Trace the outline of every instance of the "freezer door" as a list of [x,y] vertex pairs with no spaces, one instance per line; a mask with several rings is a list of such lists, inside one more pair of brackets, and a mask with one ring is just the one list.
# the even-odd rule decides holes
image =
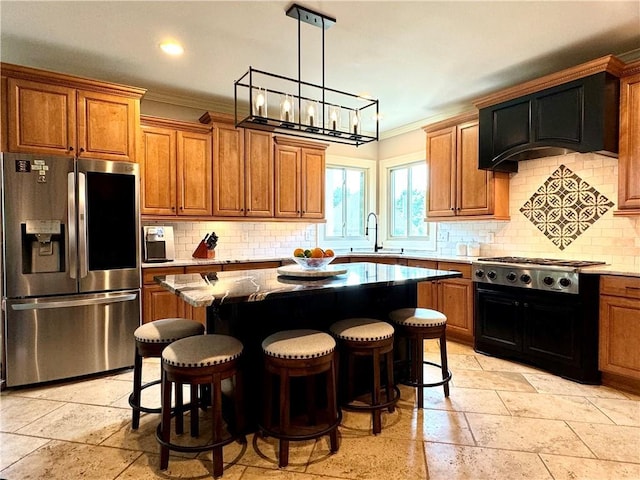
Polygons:
[[78,238],[79,292],[94,292],[135,288],[140,288],[140,249],[138,164],[126,162],[111,162],[96,160],[78,159]]
[[80,295],[14,300],[5,298],[6,330],[6,386],[11,387],[68,378],[133,366],[135,345],[133,333],[140,323],[140,289],[114,293]]
[[74,158],[2,153],[2,241],[4,268],[4,294],[8,297],[19,297],[77,293],[77,281],[70,272],[72,268],[75,249],[73,208],[68,209],[68,205],[74,203]]

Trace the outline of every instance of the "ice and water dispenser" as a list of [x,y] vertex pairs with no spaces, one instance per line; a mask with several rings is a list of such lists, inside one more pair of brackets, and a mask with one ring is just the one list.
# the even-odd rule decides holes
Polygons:
[[28,220],[21,224],[22,243],[22,265],[24,274],[35,273],[63,272],[65,268],[65,263],[64,254],[65,250],[64,239],[65,238],[64,231],[65,226],[58,220]]

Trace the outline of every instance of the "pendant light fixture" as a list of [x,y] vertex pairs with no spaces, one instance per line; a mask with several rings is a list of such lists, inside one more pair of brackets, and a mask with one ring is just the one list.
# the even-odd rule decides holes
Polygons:
[[[294,79],[249,67],[248,71],[234,83],[235,126],[251,129],[267,130],[287,135],[353,145],[357,146],[378,140],[379,136],[379,102],[376,100],[330,88],[325,86],[325,31],[336,23],[336,19],[313,11],[294,3],[285,13],[298,21],[298,78]],[[322,81],[320,85],[301,80],[301,22],[322,28]]]

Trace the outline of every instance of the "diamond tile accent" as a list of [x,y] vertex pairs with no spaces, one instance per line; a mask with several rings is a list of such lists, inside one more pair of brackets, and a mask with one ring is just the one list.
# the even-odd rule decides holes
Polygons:
[[519,210],[530,221],[550,240],[562,251],[584,232],[615,204],[564,165],[560,165],[558,169],[540,186],[536,192]]

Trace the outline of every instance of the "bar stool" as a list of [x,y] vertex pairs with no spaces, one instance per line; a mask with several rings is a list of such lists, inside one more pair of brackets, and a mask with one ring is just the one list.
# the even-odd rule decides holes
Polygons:
[[[381,433],[381,411],[386,408],[392,413],[400,396],[400,392],[393,380],[393,353],[394,331],[393,326],[386,322],[369,318],[350,318],[336,322],[330,326],[331,333],[337,338],[340,349],[340,362],[347,374],[342,378],[341,384],[346,384],[347,396],[341,406],[346,410],[363,411],[370,411],[372,416],[373,434]],[[354,371],[354,365],[356,356],[364,356],[371,357],[373,370],[371,392],[371,400],[369,404],[358,404],[353,402],[355,378]],[[382,374],[380,366],[383,360],[386,367],[386,380],[385,384],[386,402],[381,400],[381,385]]]
[[[336,389],[336,370],[335,353],[336,343],[332,336],[321,331],[306,329],[278,331],[262,341],[264,364],[265,406],[263,422],[259,427],[263,434],[279,439],[279,468],[288,465],[289,451],[289,442],[313,439],[328,434],[330,438],[330,449],[332,453],[337,452],[338,448],[337,428],[341,420],[341,413],[337,406]],[[318,428],[312,429],[307,427],[296,429],[296,425],[291,418],[291,377],[305,377],[307,389],[307,407],[308,423]],[[318,425],[316,414],[315,376],[321,373],[326,373],[326,419]],[[275,377],[279,378],[279,416],[277,426],[272,423],[273,409],[273,382]]]
[[[166,318],[147,323],[140,326],[134,331],[135,347],[133,390],[129,397],[129,404],[132,408],[132,429],[139,429],[140,412],[151,413],[161,413],[161,408],[149,408],[141,405],[141,394],[144,389],[161,383],[161,378],[142,385],[142,370],[143,358],[160,358],[164,348],[174,341],[190,336],[203,334],[205,330],[204,326],[197,321],[181,318]],[[176,384],[176,400],[182,403],[182,388]]]
[[[168,469],[169,450],[184,452],[199,452],[212,450],[213,462],[213,477],[217,478],[223,475],[223,447],[237,439],[244,443],[244,416],[241,373],[238,364],[243,351],[243,344],[235,338],[227,335],[210,334],[189,337],[174,341],[162,351],[162,419],[157,428],[156,437],[160,445],[160,470]],[[199,436],[198,409],[201,403],[198,398],[198,387],[202,385],[211,385],[211,412],[213,424],[213,432],[212,441],[204,445],[188,446],[170,442],[170,424],[172,415],[171,402],[171,383],[190,385],[192,398],[190,405],[190,413],[191,437]],[[222,381],[236,377],[233,391],[235,416],[234,421],[228,421],[227,433],[223,437]],[[175,414],[179,419],[182,415],[182,410],[176,407]]]
[[[409,340],[410,372],[409,377],[398,381],[406,385],[417,387],[417,398],[418,408],[423,408],[423,400],[424,387],[430,387],[443,385],[445,398],[449,396],[449,385],[452,375],[448,368],[446,348],[446,329],[447,317],[439,311],[423,308],[403,308],[391,311],[388,318],[398,327],[399,335]],[[439,339],[441,358],[441,365],[424,360],[423,343],[427,339]],[[442,381],[430,383],[424,383],[424,375],[423,368],[424,364],[441,368],[442,374]]]

